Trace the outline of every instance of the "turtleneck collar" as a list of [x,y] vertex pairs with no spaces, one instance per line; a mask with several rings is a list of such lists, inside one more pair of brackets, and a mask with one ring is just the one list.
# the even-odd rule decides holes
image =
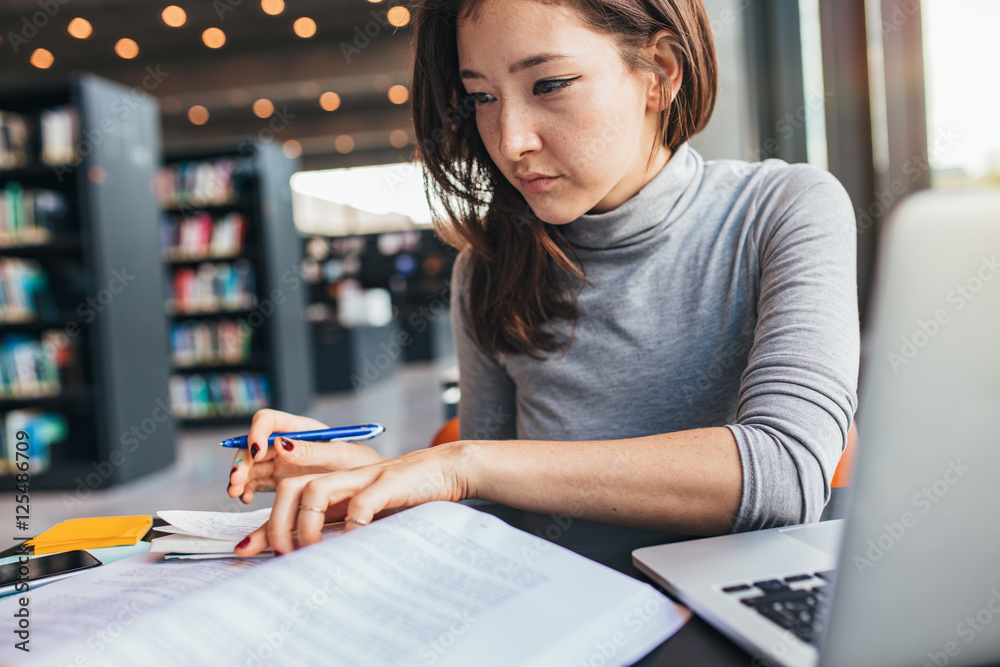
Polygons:
[[564,238],[576,247],[590,249],[607,249],[631,245],[642,241],[673,221],[687,206],[694,193],[690,186],[703,170],[703,159],[685,142],[673,154],[657,175],[652,178],[638,193],[613,210],[596,214],[585,214],[561,227]]

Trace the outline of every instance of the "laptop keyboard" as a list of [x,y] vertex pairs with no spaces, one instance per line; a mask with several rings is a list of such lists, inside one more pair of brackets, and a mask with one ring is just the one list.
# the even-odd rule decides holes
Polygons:
[[790,632],[803,641],[819,646],[820,629],[816,622],[817,612],[828,593],[827,586],[834,573],[829,571],[812,574],[799,574],[777,579],[757,581],[752,584],[740,584],[724,587],[722,592],[736,596],[739,601]]

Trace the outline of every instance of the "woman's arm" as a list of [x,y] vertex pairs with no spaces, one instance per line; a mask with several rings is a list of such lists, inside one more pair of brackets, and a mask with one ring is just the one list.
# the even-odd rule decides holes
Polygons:
[[728,533],[739,510],[742,493],[742,468],[735,438],[727,427],[697,429],[621,440],[573,442],[517,441],[471,441],[458,444],[468,486],[467,495],[539,513],[569,515],[576,518],[657,530],[704,535]]
[[576,518],[693,534],[713,534],[729,532],[742,498],[742,472],[734,437],[727,428],[709,428],[615,441],[561,442],[535,441],[459,441],[348,470],[280,479],[270,521],[250,535],[235,551],[240,556],[251,556],[269,547],[281,553],[319,541],[323,523],[348,519],[347,531],[369,523],[383,510],[442,500],[454,501],[476,497],[539,513],[566,514]]

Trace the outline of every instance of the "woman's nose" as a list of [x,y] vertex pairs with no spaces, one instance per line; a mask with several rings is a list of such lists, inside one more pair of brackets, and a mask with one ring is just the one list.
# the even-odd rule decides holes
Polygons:
[[531,115],[524,107],[509,104],[504,106],[500,118],[500,142],[499,149],[504,158],[513,162],[520,160],[524,155],[541,150],[541,141]]

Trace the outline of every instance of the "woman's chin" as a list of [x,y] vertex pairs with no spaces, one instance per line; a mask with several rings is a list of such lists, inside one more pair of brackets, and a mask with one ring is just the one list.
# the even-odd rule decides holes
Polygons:
[[554,225],[561,225],[569,223],[575,220],[587,211],[586,207],[578,206],[541,205],[537,203],[531,205],[532,210],[536,217],[543,222]]

